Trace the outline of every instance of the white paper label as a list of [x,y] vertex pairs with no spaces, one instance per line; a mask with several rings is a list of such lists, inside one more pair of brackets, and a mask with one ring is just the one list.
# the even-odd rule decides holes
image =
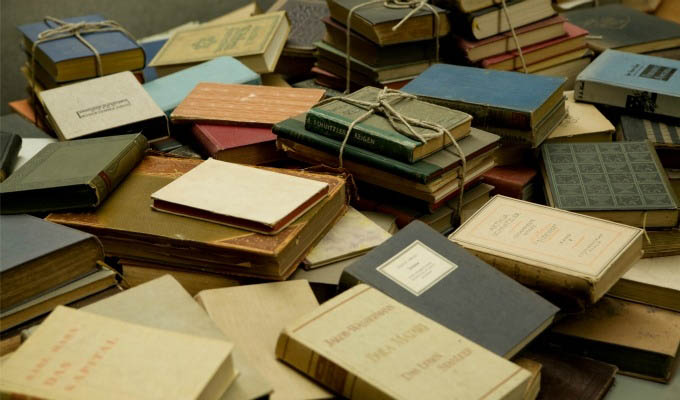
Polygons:
[[440,255],[418,240],[416,240],[397,254],[381,265],[376,269],[381,273],[389,278],[413,294],[419,296],[437,283],[447,275],[456,269],[458,266]]

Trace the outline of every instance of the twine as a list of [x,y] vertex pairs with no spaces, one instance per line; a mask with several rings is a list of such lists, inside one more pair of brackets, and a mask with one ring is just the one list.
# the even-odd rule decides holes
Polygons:
[[[514,25],[512,23],[509,14],[507,5],[505,0],[501,0],[503,10],[507,23],[510,28],[511,33],[515,43],[522,65],[524,74],[528,74],[528,72],[522,49],[515,31]],[[514,61],[513,66],[514,68]]]
[[644,211],[643,215],[642,228],[644,235],[649,245],[653,244],[652,243],[650,238],[647,232],[646,228],[646,224],[648,212],[646,211]]
[[[112,272],[117,276],[120,278],[121,282],[125,284],[128,288],[132,287],[123,275],[123,274],[119,272],[119,271],[105,263],[105,262],[99,260],[95,263],[99,266],[104,269],[106,269]],[[115,284],[117,285],[119,289],[124,290],[119,284]]]

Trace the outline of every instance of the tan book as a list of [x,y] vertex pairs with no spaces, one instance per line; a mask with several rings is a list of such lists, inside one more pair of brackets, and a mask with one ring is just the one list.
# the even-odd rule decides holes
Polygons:
[[203,290],[235,286],[242,284],[247,281],[213,273],[195,270],[186,270],[175,268],[169,266],[130,260],[121,259],[119,262],[122,268],[123,275],[127,284],[131,287],[135,287],[157,279],[165,275],[169,275],[179,282],[184,289],[192,296],[194,296]]
[[210,317],[222,331],[245,355],[249,362],[257,368],[271,383],[274,390],[271,396],[273,400],[289,399],[293,400],[331,398],[331,394],[306,377],[276,359],[275,354],[276,338],[285,325],[316,309],[318,304],[307,282],[298,280],[201,291],[195,298],[204,307]]
[[259,73],[268,73],[273,72],[284,46],[290,30],[290,24],[283,11],[265,14],[242,19],[238,21],[229,21],[222,24],[205,24],[194,28],[176,32],[166,43],[148,65],[155,67],[160,75],[165,75],[220,56],[231,56],[236,58],[251,69]]
[[513,362],[525,369],[531,373],[531,377],[525,393],[522,400],[534,400],[537,398],[541,388],[541,375],[542,365],[538,362],[534,360],[524,357],[519,357],[513,360]]
[[546,142],[596,142],[611,141],[615,128],[610,121],[599,112],[596,107],[591,104],[578,102],[574,101],[573,91],[565,91],[564,93],[566,98],[565,105],[567,116],[553,132],[547,137]]
[[636,262],[633,266],[611,289],[608,294],[614,296],[680,312],[680,256],[669,256],[667,257],[644,258]]
[[595,304],[642,255],[642,229],[498,195],[488,202],[476,213],[449,236],[450,240],[462,246],[506,274],[523,284],[537,289],[582,299]]
[[278,358],[321,383],[337,394],[352,399],[511,399],[522,399],[531,374],[518,366],[502,358],[368,286],[361,284],[322,304],[319,308],[290,324],[281,332],[276,348]]
[[200,399],[218,399],[225,392],[236,376],[231,357],[233,345],[229,342],[156,329],[133,324],[71,308],[59,306],[3,365],[0,377],[0,391],[20,396],[55,399],[116,399],[129,398],[144,399],[167,398]]
[[643,247],[644,253],[643,258],[663,257],[667,256],[680,255],[680,228],[675,228],[668,230],[648,230],[647,233],[651,241],[643,241]]

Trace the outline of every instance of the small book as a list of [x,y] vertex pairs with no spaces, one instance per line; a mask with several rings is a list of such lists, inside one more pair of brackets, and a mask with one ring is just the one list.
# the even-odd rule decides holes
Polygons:
[[192,90],[200,82],[247,84],[257,85],[261,83],[260,76],[232,57],[217,57],[217,58],[145,83],[143,87],[164,113],[168,116]]
[[621,115],[617,129],[617,140],[622,141],[642,141],[647,140],[653,143],[654,147],[662,165],[666,168],[680,169],[680,122],[676,120],[656,118],[652,120],[629,115]]
[[291,30],[287,41],[283,51],[283,55],[288,56],[313,56],[315,48],[314,43],[322,39],[325,31],[324,26],[321,19],[330,15],[326,2],[315,0],[277,0],[266,12],[285,11],[291,23]]
[[97,207],[134,167],[142,158],[147,147],[147,141],[142,134],[133,134],[48,144],[20,169],[11,175],[0,187],[0,213],[5,214],[15,214]]
[[[456,32],[473,40],[479,40],[491,37],[500,33],[507,32],[511,30],[504,13],[503,6],[496,1],[492,6],[468,13],[456,13],[452,18],[452,25]],[[511,0],[507,2],[507,11],[514,28],[518,28],[555,15],[551,0]]]
[[46,112],[48,121],[61,140],[69,140],[92,136],[103,136],[137,132],[141,132],[148,140],[169,135],[165,115],[131,72],[127,71],[39,92],[38,97]]
[[206,24],[177,32],[171,36],[155,57],[150,61],[149,66],[155,67],[159,75],[162,76],[220,56],[233,56],[250,69],[258,73],[269,73],[273,72],[290,32],[290,23],[284,11],[279,11],[222,23]]
[[680,61],[613,50],[606,50],[578,75],[575,85],[575,100],[580,101],[624,108],[630,113],[641,113],[680,118],[680,73],[676,73],[680,66]]
[[496,355],[461,335],[424,316],[371,287],[361,284],[322,304],[315,310],[287,325],[280,334],[276,348],[276,357],[343,397],[354,399],[394,398],[399,399],[450,399],[453,392],[458,398],[522,399],[531,374],[518,366]]
[[193,135],[210,157],[218,160],[235,163],[256,165],[273,162],[284,158],[283,154],[276,150],[275,142],[276,138],[270,127],[247,126],[237,125],[220,125],[201,123],[196,123],[191,127]]
[[545,142],[547,143],[564,142],[611,142],[615,128],[609,120],[594,106],[590,104],[577,102],[574,99],[574,91],[566,91],[564,94],[566,98],[565,105],[567,115],[557,128],[549,135]]
[[156,398],[219,399],[236,377],[231,354],[234,345],[229,342],[156,329],[65,307],[59,306],[3,365],[0,386],[2,392],[20,396],[57,399],[118,399],[131,396],[142,398]]
[[651,143],[647,142],[616,142],[612,143],[549,143],[541,146],[545,185],[548,204],[558,208],[639,227],[675,227],[678,223],[679,203]]
[[663,257],[645,258],[637,261],[633,266],[612,288],[608,293],[609,295],[675,311],[680,312],[680,274],[678,274],[678,266],[680,266],[680,255]]
[[312,399],[333,398],[331,394],[315,383],[288,366],[278,361],[275,356],[276,340],[282,329],[291,322],[315,310],[319,306],[307,282],[301,280],[267,283],[228,288],[215,289],[202,291],[195,298],[219,328],[249,359],[254,361],[254,365],[267,379],[273,386],[272,399]]
[[[404,162],[413,163],[451,144],[449,136],[443,133],[437,136],[438,131],[413,125],[413,130],[420,135],[434,135],[425,142],[406,136],[395,129],[385,115],[375,113],[354,126],[347,143]],[[400,98],[388,102],[396,111],[406,117],[417,119],[442,126],[456,141],[469,135],[472,117],[465,113],[410,98]],[[367,109],[361,106],[350,104],[340,100],[332,100],[325,104],[311,108],[306,115],[305,128],[311,131],[334,139],[343,142],[350,124],[366,113]],[[347,96],[351,99],[368,102],[376,102],[381,90],[373,87],[366,87]],[[394,125],[408,132],[409,128],[394,117]]]
[[237,164],[209,159],[151,195],[153,209],[174,214],[186,216],[271,235],[279,233],[299,217],[317,204],[328,195],[329,188],[327,183]]
[[539,172],[534,168],[521,165],[515,166],[505,166],[495,167],[483,174],[483,180],[494,187],[493,194],[497,194],[522,200],[531,201],[538,190],[536,190],[536,178]]
[[637,228],[536,204],[497,195],[488,202],[472,217],[458,228],[449,238],[521,283],[540,290],[583,300],[593,303],[600,299],[633,264],[642,254],[642,230]]
[[0,182],[4,181],[11,172],[17,160],[17,157],[22,145],[22,139],[19,135],[11,133],[0,132]]

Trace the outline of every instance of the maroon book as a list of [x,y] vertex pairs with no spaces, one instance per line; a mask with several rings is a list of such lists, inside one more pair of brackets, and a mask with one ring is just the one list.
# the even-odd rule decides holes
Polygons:
[[495,167],[483,174],[483,181],[495,187],[493,193],[524,200],[528,200],[534,190],[530,190],[537,175],[537,171],[533,168],[521,166],[504,166],[500,167]]
[[261,127],[226,125],[219,125],[199,123],[195,123],[192,128],[193,135],[211,157],[219,160],[237,163],[256,165],[276,161],[283,158],[282,154],[276,150],[275,142],[276,136],[272,132],[270,127]]

